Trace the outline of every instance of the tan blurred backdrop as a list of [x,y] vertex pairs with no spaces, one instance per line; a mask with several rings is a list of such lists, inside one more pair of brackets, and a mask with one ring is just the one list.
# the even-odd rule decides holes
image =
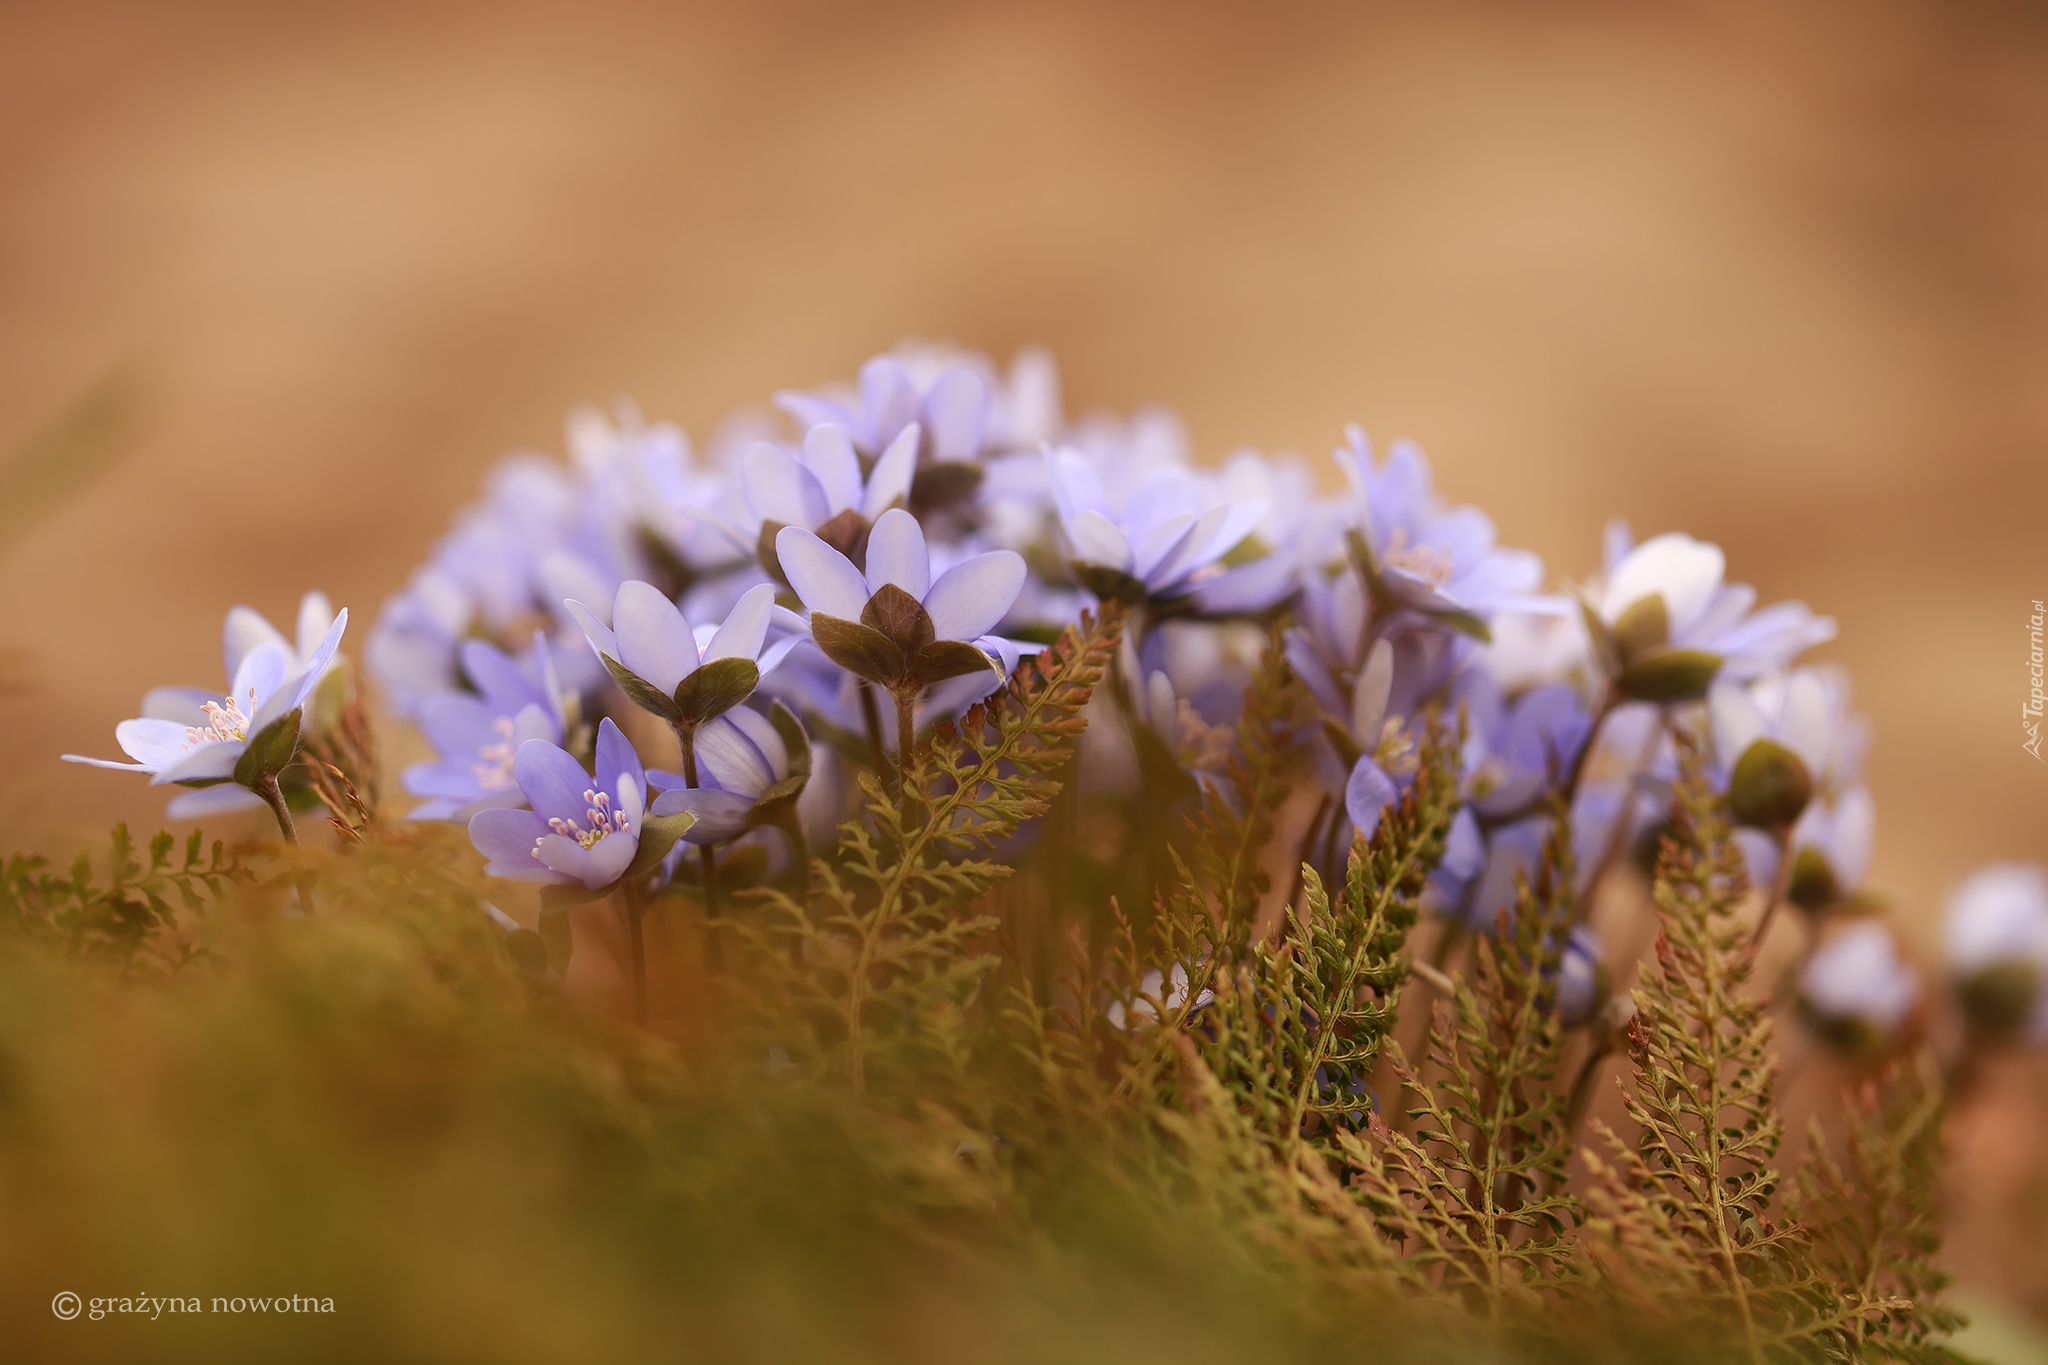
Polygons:
[[1801,596],[1842,623],[1836,646],[1876,727],[1877,875],[1922,922],[1960,872],[1991,855],[2043,857],[2048,768],[2021,752],[2027,614],[2048,589],[2043,537],[2048,398],[2048,10],[2025,3],[1597,6],[1005,6],[259,5],[49,3],[0,10],[0,758],[3,843],[63,842],[162,810],[139,780],[58,764],[62,750],[114,754],[112,727],[155,682],[215,682],[222,611],[243,600],[285,621],[302,590],[318,585],[355,610],[354,642],[497,455],[520,445],[558,451],[567,408],[623,392],[701,435],[731,407],[839,375],[904,336],[946,337],[1000,354],[1043,341],[1062,361],[1070,410],[1162,400],[1181,409],[1206,457],[1246,444],[1323,453],[1348,421],[1423,441],[1450,496],[1480,503],[1559,577],[1589,572],[1607,516],[1716,539],[1766,598]]

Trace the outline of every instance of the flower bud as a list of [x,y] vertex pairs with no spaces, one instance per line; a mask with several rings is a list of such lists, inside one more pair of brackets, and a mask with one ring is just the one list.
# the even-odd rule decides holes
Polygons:
[[1974,1030],[1999,1041],[2020,1035],[2048,1039],[2048,875],[2037,865],[2005,863],[1986,866],[1967,879],[1948,901],[1946,932],[1948,957],[1960,1004]]
[[1697,699],[1705,693],[1723,663],[1721,656],[1700,650],[1679,648],[1657,648],[1625,663],[1617,684],[1624,695],[1639,701],[1665,703]]
[[1855,1057],[1871,1058],[1889,1051],[1906,1031],[1923,992],[1919,972],[1906,960],[1892,926],[1879,918],[1855,919],[1826,936],[1811,954],[1799,977],[1799,1010],[1817,1036],[1831,1047]]
[[1795,752],[1774,740],[1761,737],[1747,746],[1737,760],[1730,779],[1729,797],[1731,810],[1738,823],[1761,829],[1783,829],[1798,821],[1812,794],[1813,780],[1807,765]]

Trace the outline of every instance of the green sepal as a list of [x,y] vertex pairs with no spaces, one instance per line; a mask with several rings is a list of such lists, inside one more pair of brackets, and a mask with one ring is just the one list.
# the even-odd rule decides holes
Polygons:
[[814,612],[810,622],[813,639],[832,661],[861,677],[884,687],[893,687],[904,678],[907,662],[902,650],[886,636],[871,626]]
[[1800,755],[1774,740],[1760,737],[1743,750],[1733,767],[1729,789],[1730,810],[1738,823],[1760,829],[1782,829],[1796,822],[1811,798],[1814,779]]
[[1486,621],[1471,611],[1439,610],[1425,613],[1434,620],[1482,644],[1492,644],[1492,639],[1490,628]]
[[1099,599],[1134,605],[1143,603],[1149,594],[1142,581],[1127,573],[1101,565],[1070,561],[1070,567],[1082,584]]
[[801,776],[807,780],[812,770],[811,741],[797,716],[779,698],[772,703],[769,718],[778,735],[784,742],[788,757],[790,778]]
[[1002,665],[998,660],[976,645],[961,641],[941,640],[927,644],[917,652],[911,667],[912,679],[921,686],[985,670],[1002,675]]
[[1723,663],[1720,656],[1699,649],[1657,649],[1627,664],[1617,681],[1620,690],[1632,699],[1658,703],[1665,703],[1696,699],[1704,694]]
[[1795,852],[1793,868],[1786,895],[1792,903],[1809,912],[1817,912],[1827,908],[1841,899],[1841,890],[1832,870],[1823,854],[1810,846],[1802,846]]
[[247,742],[247,747],[235,766],[232,780],[245,787],[253,788],[266,779],[272,779],[292,761],[297,751],[303,708],[296,708],[271,723]]
[[623,876],[628,879],[637,877],[653,870],[696,822],[694,814],[686,812],[665,816],[646,816],[642,819],[636,855]]
[[1631,604],[1621,612],[1612,628],[1612,639],[1619,658],[1625,661],[1635,660],[1670,644],[1670,624],[1668,606],[1661,592],[1653,592]]
[[1622,670],[1620,651],[1615,636],[1594,605],[1581,591],[1574,594],[1597,665],[1603,677],[1616,678]]
[[2041,984],[2039,968],[2033,962],[2022,959],[2012,959],[1989,966],[1963,982],[1958,992],[1959,1002],[1971,1025],[1996,1038],[2005,1038],[2017,1032],[2032,1015]]
[[232,777],[217,777],[211,778],[178,780],[175,784],[187,788],[201,789],[238,781]]
[[573,946],[568,905],[550,905],[545,891],[565,888],[545,887],[543,893],[542,907],[537,922],[537,932],[544,950],[546,963],[559,976],[565,976],[571,959]]
[[732,657],[705,662],[678,684],[673,700],[676,716],[684,725],[694,727],[719,716],[746,699],[759,685],[760,669],[752,659]]
[[917,599],[894,583],[886,583],[871,596],[862,613],[861,622],[888,638],[907,657],[913,656],[936,639],[935,628],[928,613]]
[[636,706],[672,723],[683,719],[673,699],[608,655],[599,655],[613,680]]

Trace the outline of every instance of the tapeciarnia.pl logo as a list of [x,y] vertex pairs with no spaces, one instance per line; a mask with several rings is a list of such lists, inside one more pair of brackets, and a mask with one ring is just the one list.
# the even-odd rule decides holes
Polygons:
[[2031,688],[2029,698],[2023,706],[2022,723],[2028,737],[2021,747],[2039,761],[2048,762],[2042,755],[2042,718],[2044,711],[2044,665],[2043,642],[2044,604],[2042,600],[2034,600],[2029,633],[2030,644],[2029,661]]

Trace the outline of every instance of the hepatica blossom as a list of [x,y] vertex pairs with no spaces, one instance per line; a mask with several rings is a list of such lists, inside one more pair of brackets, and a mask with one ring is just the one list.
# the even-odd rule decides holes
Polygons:
[[566,738],[563,696],[544,634],[538,633],[526,667],[484,640],[466,641],[459,652],[464,673],[476,691],[433,696],[420,708],[419,726],[441,756],[406,768],[401,780],[408,793],[426,799],[409,813],[412,819],[449,819],[465,821],[482,809],[525,802],[513,774],[514,755],[527,740],[542,739],[558,745]]
[[777,550],[790,584],[809,610],[812,636],[830,658],[865,679],[910,697],[935,682],[981,670],[994,672],[1001,667],[1002,643],[990,634],[1015,602],[1027,575],[1025,560],[1012,551],[992,551],[967,558],[933,579],[930,550],[916,518],[897,508],[878,519],[867,547],[865,574],[817,536],[798,527],[785,528],[777,537]]
[[1169,464],[1113,498],[1094,463],[1077,447],[1065,446],[1049,453],[1050,479],[1064,537],[1076,572],[1097,596],[1133,602],[1168,599],[1189,594],[1204,579],[1221,573],[1220,561],[1252,532],[1266,513],[1263,503],[1221,501],[1192,471]]
[[529,739],[518,748],[513,765],[514,778],[530,809],[485,809],[468,822],[471,841],[488,859],[486,873],[509,880],[581,886],[593,890],[608,887],[625,875],[639,852],[647,789],[645,773],[637,752],[608,718],[599,724],[593,774],[557,745],[543,739]]
[[240,607],[229,616],[225,635],[231,683],[225,693],[190,687],[161,687],[144,696],[141,717],[118,724],[115,737],[132,762],[66,754],[65,761],[150,774],[152,785],[178,784],[199,789],[237,783],[237,794],[232,804],[211,796],[206,803],[173,804],[175,819],[257,804],[276,789],[276,777],[297,751],[301,710],[334,657],[348,620],[346,610],[338,614],[304,657],[281,638],[268,638],[250,626],[254,613]]
[[767,640],[774,609],[774,588],[760,584],[746,592],[722,625],[693,627],[673,602],[655,586],[631,580],[620,587],[609,612],[611,624],[583,602],[571,600],[565,604],[616,681],[635,703],[673,723],[691,727],[718,716],[752,692],[762,672],[773,669],[794,643],[789,635],[771,645]]
[[792,714],[779,710],[774,720],[741,706],[704,726],[695,741],[701,783],[692,789],[681,775],[657,770],[649,773],[650,784],[660,790],[651,809],[656,816],[691,815],[694,821],[682,838],[697,846],[724,843],[752,829],[784,818],[792,813],[810,765],[808,742]]

